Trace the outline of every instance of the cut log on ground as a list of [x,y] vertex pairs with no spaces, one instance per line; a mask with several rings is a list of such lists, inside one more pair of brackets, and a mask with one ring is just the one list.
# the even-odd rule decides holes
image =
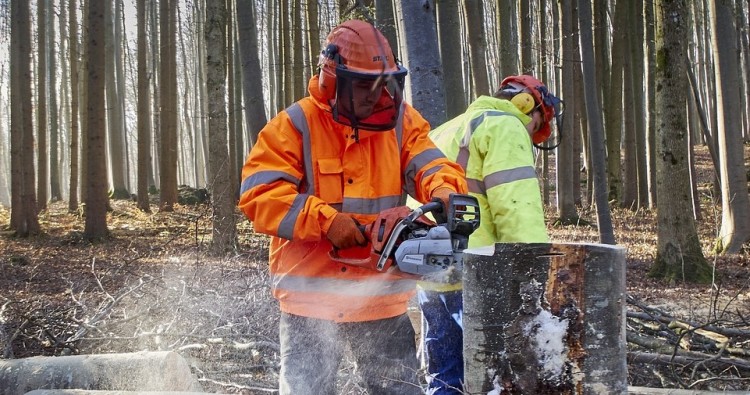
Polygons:
[[627,392],[627,375],[625,329],[625,248],[615,246],[588,244],[499,244],[493,247],[465,250],[465,265],[463,274],[465,390],[471,394],[485,394],[489,391],[514,394],[623,394]]
[[49,390],[34,390],[26,393],[25,395],[207,395],[203,392],[192,392],[170,391],[123,391],[91,390],[67,389],[51,389]]
[[115,354],[103,354],[51,357],[35,357],[0,361],[0,395],[21,395],[36,389],[73,389],[96,390],[145,391],[175,391],[202,392],[202,388],[191,372],[188,364],[182,356],[174,352],[164,351]]

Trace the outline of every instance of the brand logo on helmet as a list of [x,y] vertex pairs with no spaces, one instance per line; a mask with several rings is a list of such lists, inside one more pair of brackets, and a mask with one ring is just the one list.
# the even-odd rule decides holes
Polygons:
[[389,56],[385,55],[385,56],[380,55],[376,55],[372,57],[372,61],[375,62],[381,62],[385,60],[386,62],[389,61]]

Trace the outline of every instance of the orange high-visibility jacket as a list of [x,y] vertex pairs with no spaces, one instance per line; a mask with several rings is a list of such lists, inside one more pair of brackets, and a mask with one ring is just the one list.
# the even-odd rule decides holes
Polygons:
[[[422,202],[428,202],[434,189],[448,187],[462,194],[467,190],[463,170],[444,156],[428,137],[429,125],[415,109],[405,103],[395,129],[383,132],[360,131],[356,142],[353,129],[334,121],[329,106],[319,93],[317,76],[311,79],[308,89],[310,94],[280,113],[263,128],[243,167],[239,207],[253,223],[255,230],[273,236],[269,249],[269,260],[273,294],[279,300],[281,310],[292,314],[341,322],[367,321],[392,317],[405,313],[408,300],[415,292],[415,281],[337,262],[328,257],[332,246],[325,236],[336,212],[348,213],[362,224],[372,223],[382,210],[404,204],[406,192]],[[368,255],[371,245],[361,249],[359,256]]]

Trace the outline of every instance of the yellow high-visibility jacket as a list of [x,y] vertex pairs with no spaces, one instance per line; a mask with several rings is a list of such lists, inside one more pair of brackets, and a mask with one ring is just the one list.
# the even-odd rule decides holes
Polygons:
[[[525,127],[532,119],[522,113],[509,101],[482,95],[468,107],[465,113],[447,122],[429,133],[430,138],[446,155],[464,168],[470,194],[478,198],[481,219],[479,228],[469,237],[469,248],[492,245],[498,242],[545,242],[549,241],[546,229],[540,190],[535,170],[531,139]],[[461,289],[461,283],[450,285],[420,282],[421,288],[443,291]]]
[[[330,107],[321,96],[316,75],[308,85],[309,95],[282,111],[263,128],[243,167],[239,207],[253,223],[256,231],[272,235],[269,258],[273,294],[279,300],[281,311],[301,316],[345,322],[365,321],[392,317],[405,313],[408,301],[415,291],[415,281],[333,261],[329,256],[332,246],[324,236],[337,212],[348,213],[363,225],[372,222],[382,210],[404,204],[405,192],[422,201],[429,201],[434,190],[445,186],[463,194],[467,189],[464,174],[460,167],[446,158],[427,136],[429,125],[415,109],[405,103],[396,128],[385,132],[360,131],[357,142],[352,128],[333,121]],[[369,245],[361,249],[361,256],[369,254]]]

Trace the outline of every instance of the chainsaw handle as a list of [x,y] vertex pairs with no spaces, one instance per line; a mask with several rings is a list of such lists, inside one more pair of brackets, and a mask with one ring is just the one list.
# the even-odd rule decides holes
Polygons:
[[336,262],[354,266],[367,267],[371,261],[371,257],[361,258],[345,258],[340,256],[337,249],[333,248],[328,253],[330,259]]

